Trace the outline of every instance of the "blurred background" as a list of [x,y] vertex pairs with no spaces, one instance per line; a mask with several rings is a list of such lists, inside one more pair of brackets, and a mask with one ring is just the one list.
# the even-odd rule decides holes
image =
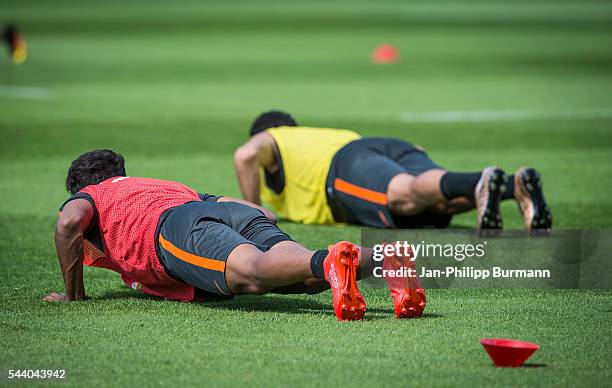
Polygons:
[[[239,195],[232,169],[232,151],[247,138],[247,130],[255,115],[272,108],[290,111],[301,125],[353,128],[365,135],[398,137],[423,145],[437,162],[456,170],[479,170],[486,165],[498,164],[510,171],[525,163],[542,169],[553,208],[559,209],[558,224],[565,227],[612,226],[611,186],[612,178],[612,2],[604,1],[399,1],[242,1],[220,2],[194,1],[168,2],[136,0],[120,1],[1,1],[0,23],[17,25],[27,45],[27,59],[21,64],[12,63],[7,48],[0,59],[0,141],[3,214],[53,214],[66,195],[62,186],[68,163],[80,153],[95,148],[111,147],[126,156],[128,173],[180,180],[204,191]],[[382,54],[382,64],[374,51],[381,45],[392,54]],[[44,201],[36,200],[41,191],[47,194]],[[38,187],[37,195],[28,193],[30,187]],[[509,225],[520,226],[518,215]],[[464,224],[472,225],[471,215]]]

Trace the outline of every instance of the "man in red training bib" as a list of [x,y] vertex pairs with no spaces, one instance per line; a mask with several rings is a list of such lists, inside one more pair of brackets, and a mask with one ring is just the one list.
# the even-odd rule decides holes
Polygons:
[[[373,262],[370,250],[361,249],[348,242],[340,242],[324,250],[312,251],[295,242],[277,226],[273,215],[265,209],[245,201],[199,193],[180,183],[162,180],[126,176],[123,157],[110,150],[96,150],[81,155],[70,165],[65,187],[73,195],[61,206],[56,229],[56,246],[66,293],[51,293],[43,299],[50,301],[84,300],[83,264],[112,270],[119,273],[127,285],[151,295],[173,300],[191,301],[215,298],[230,298],[237,294],[292,293],[317,293],[332,287],[335,313],[339,320],[363,319],[366,306],[356,282],[358,276],[371,276]],[[424,294],[418,285],[423,300],[406,300],[394,297],[402,291],[392,290],[396,311],[419,308],[417,317],[424,308]]]

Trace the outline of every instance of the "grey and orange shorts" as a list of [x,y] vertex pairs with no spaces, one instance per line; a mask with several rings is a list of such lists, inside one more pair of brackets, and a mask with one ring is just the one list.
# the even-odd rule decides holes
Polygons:
[[406,173],[417,176],[429,170],[442,168],[431,160],[422,148],[398,139],[388,138],[363,138],[349,143],[339,150],[333,158],[326,182],[326,191],[328,203],[337,222],[385,228],[402,228],[447,227],[452,216],[433,214],[427,212],[414,216],[400,216],[392,214],[387,205],[387,192],[389,183],[397,174]]
[[229,297],[233,295],[226,282],[225,275],[226,262],[230,254],[240,244],[251,244],[265,252],[279,242],[292,239],[280,230],[274,222],[269,219],[259,210],[239,203],[227,202],[193,201],[171,209],[161,217],[157,235],[157,248],[160,261],[168,275],[181,282],[194,286],[205,297],[217,295]]

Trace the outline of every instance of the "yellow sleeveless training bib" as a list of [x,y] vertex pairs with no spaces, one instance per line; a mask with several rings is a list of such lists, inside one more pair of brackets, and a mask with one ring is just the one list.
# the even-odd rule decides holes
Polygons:
[[285,186],[281,193],[277,194],[265,185],[264,168],[260,168],[261,199],[271,205],[278,214],[292,221],[310,224],[324,224],[335,223],[326,199],[325,186],[326,180],[332,159],[338,150],[348,143],[360,138],[359,134],[348,130],[284,126],[268,129],[267,132],[274,138],[282,159],[285,178]]

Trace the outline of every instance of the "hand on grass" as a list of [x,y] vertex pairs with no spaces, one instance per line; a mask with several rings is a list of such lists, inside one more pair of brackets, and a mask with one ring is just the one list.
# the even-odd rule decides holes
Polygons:
[[[66,295],[65,293],[63,293],[53,292],[43,298],[43,301],[52,302],[69,302],[70,300]],[[74,300],[78,301],[81,300],[85,300],[89,299],[89,298],[83,295],[82,297],[78,297]]]
[[61,293],[53,292],[43,298],[44,301],[51,302],[64,302],[68,301],[68,300],[65,293]]

